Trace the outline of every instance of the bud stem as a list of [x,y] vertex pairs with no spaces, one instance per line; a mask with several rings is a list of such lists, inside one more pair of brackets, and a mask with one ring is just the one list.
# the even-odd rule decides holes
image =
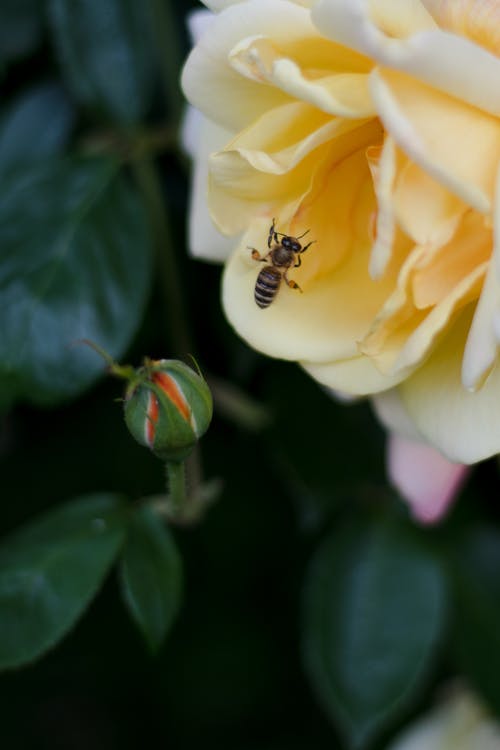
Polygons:
[[[186,471],[185,462],[166,462],[166,474],[168,491],[166,501],[164,497],[153,496],[147,500],[158,515],[166,518],[169,522],[184,525],[194,524],[200,521],[208,507],[218,498],[222,489],[222,482],[218,479],[214,479],[202,485],[198,484],[194,491],[187,491],[186,482]],[[193,454],[187,458],[188,463]]]
[[173,518],[181,518],[186,514],[187,508],[187,499],[185,471],[185,466],[184,462],[176,462],[170,461],[166,463],[167,484],[168,490],[169,510]]

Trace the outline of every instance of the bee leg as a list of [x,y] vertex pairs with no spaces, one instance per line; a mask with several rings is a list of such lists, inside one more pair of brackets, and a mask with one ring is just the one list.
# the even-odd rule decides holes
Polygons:
[[268,237],[268,242],[267,242],[269,249],[271,248],[271,244],[274,238],[274,242],[278,242],[277,237],[275,230],[275,221],[277,221],[273,218]]
[[297,261],[294,266],[295,267],[300,267],[301,265],[301,258],[299,254],[296,259]]
[[255,248],[249,246],[246,248],[252,250],[251,257],[255,260],[262,262],[266,262],[267,256],[262,257],[258,250]]
[[285,271],[285,273],[283,277],[288,287],[292,289],[297,289],[302,293],[304,292],[303,291],[297,283],[293,280],[288,279],[288,278]]
[[314,241],[309,242],[306,246],[302,248],[300,252],[301,254],[305,252],[309,247],[317,241],[313,240]]

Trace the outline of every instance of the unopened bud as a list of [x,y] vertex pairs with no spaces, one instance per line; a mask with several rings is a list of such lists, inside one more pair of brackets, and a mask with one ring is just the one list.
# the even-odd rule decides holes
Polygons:
[[187,457],[200,437],[204,434],[210,423],[212,415],[212,399],[210,391],[204,379],[186,364],[176,360],[149,360],[137,372],[136,376],[128,387],[125,398],[125,419],[130,432],[139,443],[149,448],[160,458],[165,461],[182,461]]

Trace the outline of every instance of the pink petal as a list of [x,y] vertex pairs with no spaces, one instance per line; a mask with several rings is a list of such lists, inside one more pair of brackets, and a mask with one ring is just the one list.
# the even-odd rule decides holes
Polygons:
[[438,522],[445,514],[458,493],[468,474],[470,468],[462,464],[452,463],[436,450],[427,444],[409,439],[392,433],[389,437],[387,460],[390,481],[410,506],[413,517],[422,524],[432,524]]

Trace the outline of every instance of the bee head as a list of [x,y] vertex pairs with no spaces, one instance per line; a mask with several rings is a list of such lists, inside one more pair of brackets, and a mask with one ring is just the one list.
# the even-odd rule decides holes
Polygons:
[[281,243],[283,247],[296,253],[300,252],[301,248],[301,244],[294,238],[290,236],[283,236]]

